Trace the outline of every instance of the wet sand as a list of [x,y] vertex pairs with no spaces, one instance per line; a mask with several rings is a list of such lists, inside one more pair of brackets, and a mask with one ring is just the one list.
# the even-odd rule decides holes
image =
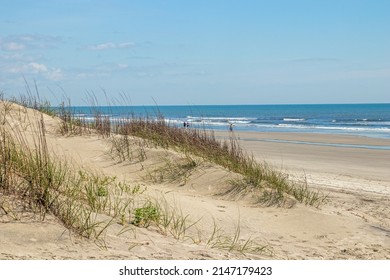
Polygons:
[[[236,132],[233,136],[238,138],[242,147],[249,153],[254,155],[259,160],[263,160],[272,164],[276,167],[301,176],[306,175],[313,184],[320,183],[329,186],[338,186],[337,180],[348,188],[352,185],[356,185],[355,182],[360,180],[361,184],[356,186],[359,190],[363,190],[369,192],[377,192],[389,195],[390,193],[390,139],[380,139],[345,135],[317,134],[291,133],[260,133],[250,132],[240,133]],[[225,138],[229,137],[229,133],[219,132],[216,136]],[[333,179],[325,180],[330,177]]]

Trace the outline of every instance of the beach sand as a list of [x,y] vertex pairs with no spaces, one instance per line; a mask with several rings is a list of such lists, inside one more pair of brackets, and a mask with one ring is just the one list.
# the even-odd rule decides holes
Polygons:
[[[163,157],[181,157],[176,152],[159,149],[147,149],[148,159],[141,164],[117,163],[107,155],[107,140],[94,135],[63,137],[56,132],[57,120],[45,115],[48,144],[55,153],[72,161],[87,170],[91,170],[144,186],[148,196],[173,206],[190,220],[196,222],[185,238],[176,239],[170,234],[164,234],[153,228],[136,228],[125,234],[118,234],[122,228],[119,224],[112,225],[106,232],[103,244],[79,237],[66,229],[55,217],[48,215],[44,221],[26,210],[18,211],[11,197],[2,197],[0,203],[5,207],[14,207],[13,216],[0,210],[0,259],[390,259],[390,150],[379,150],[356,147],[328,146],[322,144],[351,144],[361,146],[390,146],[390,140],[336,135],[281,133],[235,133],[242,147],[260,161],[265,161],[286,173],[291,180],[307,181],[309,188],[320,191],[327,195],[327,202],[318,208],[297,203],[291,207],[266,206],[253,202],[253,192],[229,194],[226,180],[235,176],[221,167],[206,163],[200,164],[200,168],[188,177],[185,182],[174,182],[154,183],[145,179],[144,173],[160,163]],[[241,252],[206,244],[216,226],[226,236],[233,237],[239,228],[241,242],[252,240],[254,244],[266,247],[260,252]],[[229,137],[228,132],[217,132],[216,137]],[[17,122],[17,113],[9,115],[10,121]],[[28,109],[31,120],[35,115]],[[14,110],[20,113],[20,108],[15,105]]]
[[[358,189],[371,193],[390,194],[390,139],[381,139],[355,136],[331,134],[279,133],[259,133],[245,132],[243,133],[235,133],[234,137],[240,139],[241,146],[247,151],[255,156],[257,160],[267,162],[280,169],[284,169],[298,176],[306,176],[310,183],[318,185],[343,189]],[[226,139],[230,137],[228,133],[215,133],[221,138]]]

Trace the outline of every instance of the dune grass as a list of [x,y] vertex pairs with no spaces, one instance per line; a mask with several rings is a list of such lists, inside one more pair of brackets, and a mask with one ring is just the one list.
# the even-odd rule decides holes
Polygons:
[[[221,141],[217,140],[213,132],[202,129],[183,129],[169,124],[165,119],[161,117],[157,120],[141,118],[133,118],[116,125],[116,133],[125,137],[134,136],[151,141],[155,146],[167,149],[171,148],[187,155],[190,154],[208,161],[212,162],[238,174],[242,175],[241,179],[231,180],[232,191],[253,188],[264,191],[259,201],[267,205],[282,205],[287,197],[292,197],[302,203],[318,207],[325,201],[326,197],[321,193],[317,191],[313,191],[309,189],[306,182],[294,182],[288,179],[287,175],[264,162],[259,162],[255,160],[253,156],[248,154],[240,147],[239,142],[235,135],[231,133],[228,140]],[[189,169],[189,165],[181,166],[173,166],[169,163],[165,169],[170,170],[180,168],[183,172]],[[163,174],[164,169],[155,170],[152,175]],[[128,149],[128,145],[124,145],[121,149]]]
[[[7,117],[12,107],[12,103],[1,103],[1,107],[4,118],[0,127],[0,193],[9,197],[13,197],[23,202],[25,210],[37,213],[43,220],[48,213],[55,215],[63,224],[68,229],[84,237],[94,239],[101,246],[105,247],[104,236],[106,231],[115,223],[124,226],[119,235],[133,227],[154,227],[164,235],[169,235],[179,240],[189,239],[205,245],[212,244],[193,237],[204,235],[195,229],[200,219],[194,221],[188,214],[184,214],[180,208],[169,205],[166,200],[158,201],[143,196],[145,189],[138,184],[132,185],[120,181],[115,177],[98,174],[79,168],[65,159],[54,154],[49,148],[47,142],[45,124],[43,114],[35,112],[32,121],[27,117],[23,119],[30,124],[26,126],[14,126],[8,122]],[[7,215],[13,215],[12,209],[2,200],[0,204],[0,209]],[[226,246],[220,246],[220,250],[230,247],[229,251],[250,252],[246,248]],[[238,242],[226,236],[221,244],[227,244],[231,241]],[[189,166],[193,164],[191,158],[187,157]],[[211,241],[214,236],[202,238]],[[209,247],[218,248],[214,245]]]
[[[213,131],[192,128],[186,129],[169,124],[158,111],[158,119],[140,118],[132,116],[113,122],[100,111],[96,97],[90,96],[93,119],[88,121],[83,117],[77,116],[72,108],[70,100],[61,104],[56,113],[61,120],[58,131],[63,135],[82,135],[96,133],[102,137],[110,139],[111,148],[110,155],[119,162],[127,161],[134,163],[142,163],[147,157],[145,149],[150,143],[156,147],[169,148],[174,149],[186,155],[192,155],[214,163],[242,176],[240,179],[231,180],[232,193],[253,188],[261,191],[260,202],[266,205],[285,205],[285,201],[292,198],[301,203],[318,207],[326,201],[327,197],[320,192],[309,189],[305,180],[298,182],[291,181],[286,174],[264,162],[259,162],[251,155],[247,153],[240,147],[239,142],[234,133],[231,133],[229,139],[221,141],[216,138]],[[194,166],[190,165],[196,161],[189,161],[188,164],[180,165],[167,162],[166,168],[160,168],[149,172],[151,179],[158,183],[164,177],[170,177],[167,171],[175,169],[175,173],[182,174],[185,182]],[[44,112],[49,111],[47,102],[39,106],[40,99],[32,98],[33,102],[24,100],[24,104]],[[33,96],[30,91],[28,97]]]
[[88,193],[84,192],[83,183],[80,179],[74,172],[68,163],[50,156],[47,146],[44,132],[45,128],[42,120],[40,120],[37,127],[38,131],[38,138],[26,139],[22,132],[18,131],[7,131],[3,126],[1,130],[2,138],[0,144],[0,161],[2,167],[0,171],[0,189],[3,194],[11,194],[26,202],[29,210],[39,214],[43,220],[47,213],[51,213],[58,217],[65,226],[83,236],[87,237],[98,236],[96,231],[98,223],[94,214],[93,204],[82,202],[88,197]]
[[[46,129],[42,114],[35,111],[33,120],[25,119],[29,124],[25,127],[8,122],[6,115],[0,129],[0,194],[12,196],[24,202],[26,210],[39,214],[43,220],[47,213],[54,214],[63,223],[65,227],[82,236],[89,238],[99,239],[106,228],[113,220],[117,220],[125,213],[129,213],[136,195],[143,193],[139,186],[133,187],[124,182],[120,182],[114,177],[98,175],[77,167],[63,157],[59,157],[49,150],[46,137]],[[7,104],[2,103],[0,107],[8,114],[10,110]]]
[[[170,235],[177,239],[189,239],[196,243],[202,243],[209,247],[232,251],[256,253],[262,253],[267,249],[250,239],[242,239],[239,222],[234,235],[226,234],[216,223],[210,236],[206,236],[196,227],[201,220],[194,220],[178,207],[170,205],[164,200],[159,201],[143,196],[145,189],[139,185],[133,185],[118,181],[117,178],[94,173],[76,167],[65,159],[57,156],[50,151],[46,142],[46,129],[42,114],[36,114],[34,122],[20,117],[20,121],[27,124],[16,128],[8,123],[7,117],[12,107],[12,102],[5,101],[1,95],[2,102],[0,120],[0,193],[16,197],[25,202],[27,208],[37,213],[44,219],[47,213],[54,214],[67,228],[84,237],[102,240],[105,232],[113,224],[123,225],[123,232],[132,227],[153,227],[165,235]],[[152,146],[175,150],[183,155],[182,160],[175,162],[166,159],[166,165],[152,170],[146,170],[149,177],[155,184],[165,181],[178,182],[186,184],[191,174],[199,165],[199,159],[217,164],[239,175],[236,179],[230,181],[232,192],[239,192],[254,188],[260,191],[259,201],[265,205],[284,205],[286,200],[291,198],[308,205],[319,206],[327,199],[323,194],[309,189],[306,182],[297,183],[290,180],[287,175],[264,162],[258,162],[241,148],[238,140],[232,132],[228,140],[218,141],[213,132],[202,129],[184,129],[171,125],[161,116],[156,120],[145,118],[130,117],[113,123],[95,107],[93,120],[87,120],[74,112],[69,100],[56,108],[51,107],[49,103],[33,96],[28,88],[28,97],[19,99],[17,103],[58,118],[59,122],[58,133],[65,136],[96,134],[109,140],[111,157],[119,162],[141,163],[147,159],[146,149]],[[0,207],[5,213],[9,212],[4,202],[0,201]],[[31,138],[27,137],[26,128],[33,132]]]

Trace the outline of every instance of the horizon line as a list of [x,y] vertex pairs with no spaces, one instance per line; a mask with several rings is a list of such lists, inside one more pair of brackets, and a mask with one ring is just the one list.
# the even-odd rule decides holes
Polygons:
[[[356,103],[275,103],[253,104],[167,104],[161,105],[157,104],[139,105],[114,105],[110,104],[102,105],[71,105],[71,107],[92,107],[90,106],[99,107],[130,107],[128,106],[137,107],[146,107],[144,106],[153,107],[173,107],[178,106],[176,107],[191,106],[289,106],[324,105],[390,105],[390,102],[358,102]],[[52,106],[55,107],[57,106]]]

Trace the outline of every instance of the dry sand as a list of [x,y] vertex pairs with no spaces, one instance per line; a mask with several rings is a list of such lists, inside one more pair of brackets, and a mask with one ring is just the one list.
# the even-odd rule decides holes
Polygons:
[[[306,180],[311,188],[322,191],[328,195],[328,202],[318,208],[297,204],[290,208],[282,207],[267,207],[253,203],[252,194],[222,195],[227,189],[227,179],[235,175],[211,164],[204,163],[184,182],[179,182],[156,184],[144,179],[145,172],[160,164],[163,157],[181,158],[177,153],[164,150],[147,149],[148,159],[142,164],[117,164],[107,153],[107,140],[94,136],[84,136],[62,137],[56,131],[56,119],[45,117],[49,145],[57,154],[67,158],[86,169],[109,175],[114,175],[123,180],[141,185],[147,188],[146,194],[176,207],[192,221],[197,221],[196,230],[188,233],[189,237],[180,241],[153,228],[137,228],[126,235],[118,235],[122,226],[115,224],[107,232],[103,244],[81,238],[67,231],[56,218],[48,215],[44,221],[26,211],[14,211],[13,217],[0,210],[0,259],[390,259],[390,150],[378,150],[355,147],[340,147],[319,145],[318,143],[335,143],[360,145],[390,146],[390,140],[385,140],[346,136],[281,133],[244,133],[236,134],[243,148],[254,155],[260,161],[264,160],[285,171],[292,180]],[[226,236],[233,237],[239,227],[241,241],[250,239],[267,248],[259,253],[243,253],[214,248],[205,244],[216,224]],[[21,121],[19,107],[14,106],[13,122]],[[4,205],[14,205],[12,198],[2,196],[0,202]],[[287,141],[310,142],[318,144],[291,143]],[[228,133],[217,133],[218,137],[228,137]]]

